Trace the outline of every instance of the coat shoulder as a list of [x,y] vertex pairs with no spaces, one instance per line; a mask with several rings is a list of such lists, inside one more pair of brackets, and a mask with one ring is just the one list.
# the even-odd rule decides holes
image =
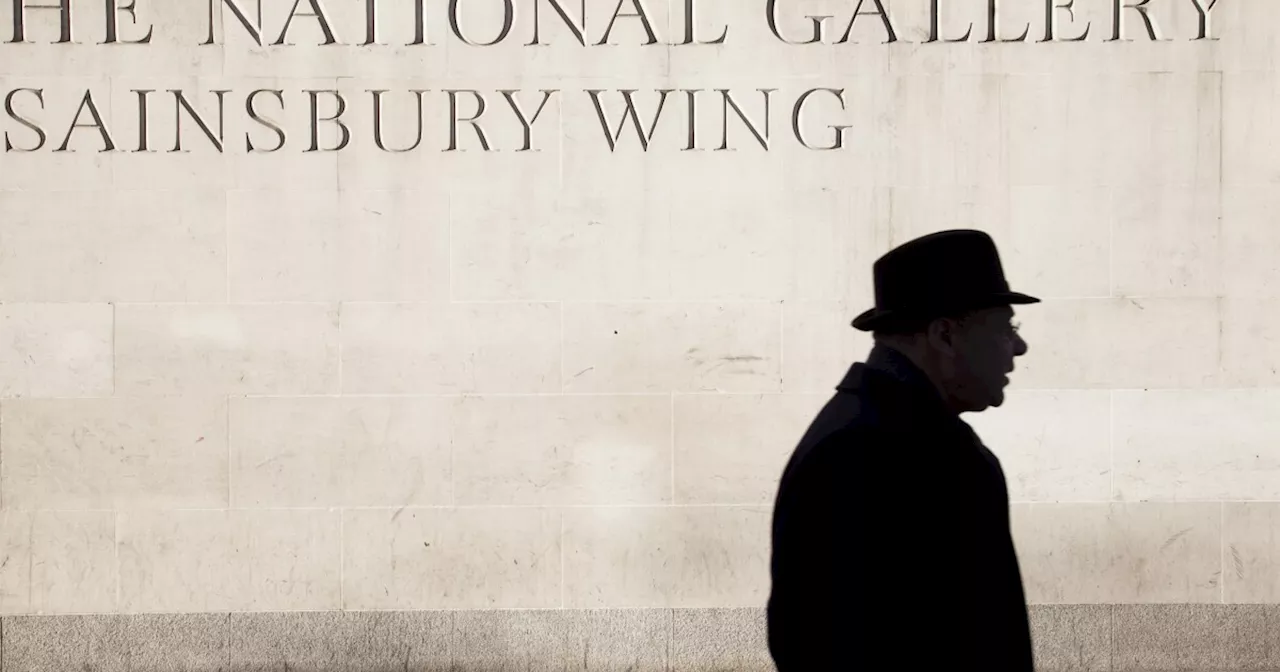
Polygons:
[[849,473],[856,465],[871,462],[884,453],[884,448],[888,445],[885,427],[869,419],[863,418],[821,428],[817,422],[797,446],[783,474],[783,480],[809,480]]

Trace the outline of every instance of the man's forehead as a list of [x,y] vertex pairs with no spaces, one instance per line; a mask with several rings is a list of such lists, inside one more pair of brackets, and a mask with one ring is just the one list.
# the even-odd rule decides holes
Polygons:
[[998,321],[1011,319],[1014,315],[1014,309],[1010,306],[998,306],[980,311],[981,316],[990,320]]

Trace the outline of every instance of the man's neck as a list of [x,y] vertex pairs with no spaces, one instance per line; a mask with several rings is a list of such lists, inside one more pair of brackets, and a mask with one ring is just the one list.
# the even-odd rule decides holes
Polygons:
[[879,370],[889,373],[902,382],[907,384],[926,387],[936,394],[943,406],[958,416],[960,411],[956,409],[935,375],[919,355],[907,347],[891,343],[877,342],[868,357],[867,364]]

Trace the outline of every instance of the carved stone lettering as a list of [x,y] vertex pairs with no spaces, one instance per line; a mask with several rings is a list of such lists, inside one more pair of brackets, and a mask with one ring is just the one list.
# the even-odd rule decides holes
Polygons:
[[1113,0],[1113,36],[1107,41],[1119,41],[1128,39],[1124,37],[1127,20],[1130,14],[1125,12],[1126,9],[1134,11],[1140,17],[1150,40],[1155,41],[1160,41],[1157,28],[1149,14],[1148,4],[1151,0]]
[[[617,152],[622,148],[627,129],[633,130],[642,151],[647,152],[656,148],[656,133],[667,107],[668,98],[674,93],[683,93],[686,103],[686,132],[681,136],[686,142],[680,151],[700,151],[708,148],[698,146],[698,132],[700,115],[699,94],[707,91],[700,89],[661,89],[639,95],[636,90],[627,89],[612,91],[587,89],[610,151]],[[715,118],[721,130],[721,141],[714,151],[729,151],[736,149],[730,141],[730,126],[742,124],[763,150],[768,151],[772,148],[772,113],[773,95],[779,90],[762,88],[756,90],[763,102],[758,105],[744,105],[729,89],[717,89],[721,99],[720,114]],[[804,147],[818,152],[844,148],[843,133],[851,126],[831,125],[827,127],[835,131],[835,136],[829,144],[823,145],[810,142],[801,125],[801,117],[807,116],[809,100],[816,93],[823,92],[835,95],[842,111],[844,107],[843,89],[813,89],[799,96],[793,110],[793,127],[796,141]],[[621,113],[610,112],[618,107],[621,98]],[[747,109],[760,110],[754,114]]]
[[[485,152],[491,150],[487,137],[477,121],[483,115],[486,109],[486,102],[484,98],[478,91],[470,90],[459,91],[455,90],[445,91],[449,98],[450,120],[450,143],[447,151],[458,151],[458,122],[464,122],[470,124],[474,129]],[[465,119],[459,118],[457,97],[458,93],[467,93],[472,95],[477,103],[477,110],[473,116]]]
[[[109,152],[114,150],[116,146],[99,112],[91,91],[86,90],[77,111],[60,147],[53,151],[62,152],[68,151],[71,138],[77,128],[96,128],[100,133],[104,148],[99,152]],[[87,111],[93,120],[92,124],[84,124],[80,122],[81,115]]]
[[763,134],[736,102],[728,89],[720,89],[723,101],[722,145],[718,148],[721,152],[729,149],[729,112],[731,108],[764,149],[768,151],[771,128],[770,120],[771,102],[771,95],[777,89],[759,89],[764,98],[764,109]]
[[700,40],[695,34],[697,23],[696,19],[697,17],[696,8],[697,0],[684,0],[684,24],[685,28],[684,39],[677,45],[704,44],[725,44],[728,34],[728,27],[726,24],[721,31],[719,36],[708,41]]
[[898,41],[897,33],[894,28],[888,12],[880,0],[871,0],[875,6],[875,10],[864,10],[863,5],[866,0],[859,0],[852,16],[842,37],[838,42],[843,43],[848,42],[855,24],[860,16],[867,15],[874,15],[880,18],[887,33],[885,43],[892,43]]
[[192,106],[181,90],[169,90],[175,97],[175,143],[172,152],[184,151],[181,144],[183,109],[192,118],[208,139],[212,142],[219,153],[223,152],[225,133],[225,118],[224,95],[230,91],[224,90],[216,90],[210,92],[216,95],[218,102],[218,131],[216,135],[211,131],[208,124]]
[[[462,28],[459,14],[460,0],[450,0],[448,16],[451,29],[456,37],[465,43],[474,46],[491,46],[501,43],[511,32],[514,25],[515,11],[513,0],[495,0],[503,3],[503,22],[496,38],[489,42],[480,42],[467,37]],[[470,3],[478,0],[469,0]]]
[[518,91],[512,90],[501,90],[502,94],[521,124],[523,133],[523,145],[518,151],[529,151],[532,146],[532,125],[537,121],[553,94],[557,93],[557,90],[542,90],[543,98],[538,107],[531,118],[527,116],[516,99]]
[[[127,12],[132,22],[136,25],[137,21],[136,10],[137,0],[130,0],[129,5],[117,6],[116,0],[106,0],[106,33],[103,44],[113,44],[121,41],[118,36],[119,30],[119,12]],[[154,26],[149,26],[146,35],[139,39],[122,41],[129,44],[150,44],[154,30]]]
[[819,43],[823,41],[825,34],[825,22],[833,17],[829,15],[805,15],[812,23],[812,32],[808,40],[794,40],[782,35],[779,28],[778,0],[766,0],[766,14],[768,26],[772,34],[784,43],[798,45]]
[[1193,4],[1198,14],[1198,33],[1194,40],[1217,40],[1218,38],[1210,37],[1210,13],[1217,4],[1218,0],[1207,0],[1207,5],[1205,0],[1190,0]]
[[[343,151],[354,143],[366,143],[390,154],[421,151],[462,152],[472,147],[485,152],[536,151],[547,144],[547,134],[559,128],[556,118],[565,106],[592,106],[610,152],[635,146],[625,137],[634,133],[639,149],[645,153],[659,149],[731,151],[757,146],[768,152],[775,146],[774,110],[779,89],[762,87],[749,91],[727,89],[589,89],[566,99],[560,89],[483,91],[472,89],[366,89],[373,114],[357,123],[347,114],[351,99],[336,89],[257,89],[238,93],[231,89],[208,88],[201,91],[166,89],[163,99],[152,89],[131,89],[138,139],[128,152],[189,152],[206,141],[215,152],[233,151],[226,141],[227,127],[234,128],[242,111],[247,124],[242,148],[250,155],[288,150],[290,133],[282,119],[290,106],[306,103],[310,142],[296,146],[303,153]],[[47,90],[23,88],[0,92],[5,100],[5,115],[0,117],[0,133],[5,134],[8,153],[48,151]],[[59,151],[90,151],[83,140],[72,147],[76,129],[96,129],[103,145],[93,151],[115,151],[119,144],[91,90],[83,92]],[[831,115],[830,97],[844,110],[843,89],[815,88],[798,95],[792,112],[795,125],[814,114]],[[174,137],[164,150],[157,148],[150,133],[153,113],[160,102],[173,105]],[[796,143],[813,151],[844,148],[839,132],[849,126],[824,125],[838,132],[831,140],[811,135],[813,127],[794,126]],[[429,149],[429,122],[436,118],[447,125],[448,142]],[[713,118],[720,135],[716,144],[700,145],[698,129]],[[659,143],[658,132],[667,117],[679,134],[677,144]],[[391,101],[411,106],[413,121],[387,110]],[[685,113],[670,110],[672,98],[686,102]],[[715,105],[698,97],[712,92],[720,99]],[[117,115],[114,126],[130,121]],[[437,105],[438,114],[429,114],[429,105]],[[118,115],[126,110],[119,105],[114,110]]]
[[[138,128],[137,145],[121,137],[131,153],[184,152],[209,144],[217,152],[240,151],[239,143],[226,144],[226,130],[245,120],[243,150],[250,154],[280,152],[338,152],[360,142],[387,153],[540,151],[567,120],[583,120],[594,111],[609,151],[772,151],[782,141],[818,152],[846,148],[845,90],[817,81],[779,101],[780,88],[716,88],[713,80],[701,88],[603,89],[474,89],[459,81],[454,89],[366,88],[373,114],[366,120],[363,99],[348,116],[348,98],[335,89],[154,89],[142,87],[118,93],[76,89],[70,95],[52,95],[39,82],[1,91],[6,110],[0,119],[6,153],[118,151],[116,130]],[[335,46],[361,52],[430,44],[432,36],[451,46],[437,55],[461,60],[478,54],[453,42],[482,49],[506,43],[514,47],[564,46],[584,48],[583,58],[645,46],[702,47],[714,59],[731,40],[731,25],[720,17],[701,16],[706,0],[669,0],[669,16],[654,16],[655,0],[611,0],[594,15],[589,0],[370,0],[328,0],[191,0],[200,20],[207,7],[208,33],[198,45],[223,44],[229,32],[248,37],[264,56],[297,46]],[[854,43],[920,41],[924,44],[1085,42],[1132,40],[1168,41],[1159,24],[1171,4],[1189,18],[1193,7],[1199,22],[1193,36],[1189,20],[1178,39],[1210,40],[1218,0],[987,0],[947,5],[945,0],[919,0],[921,11],[890,14],[891,1],[841,0],[832,15],[806,13],[807,0],[764,0],[763,26],[782,44],[816,50]],[[154,41],[172,47],[163,25],[140,20],[151,0],[0,0],[13,8],[11,37],[1,44],[73,43],[73,17],[104,17],[101,41],[66,49],[144,49]],[[176,133],[172,144],[149,135],[158,104],[167,116],[171,95]],[[791,137],[775,125],[776,106],[791,106]],[[274,60],[264,57],[260,82],[294,75],[274,69]],[[1017,14],[1023,29],[1008,25],[1011,7],[1020,2],[1035,15]],[[102,145],[87,141],[79,131],[96,130]],[[394,115],[387,108],[401,103],[416,110]],[[105,94],[114,101],[105,118],[99,105]],[[1085,20],[1085,12],[1108,10],[1111,14]],[[717,134],[710,124],[719,123],[719,142],[698,137]],[[278,12],[264,25],[266,3]],[[432,74],[396,73],[408,80]],[[329,74],[359,80],[358,72]],[[310,143],[303,142],[303,123],[308,124]],[[1093,28],[1111,18],[1111,30]],[[25,46],[10,50],[23,59]],[[986,20],[982,38],[974,28]],[[46,109],[60,100],[64,109]],[[489,14],[464,15],[466,9]]]
[[[306,90],[310,101],[311,143],[306,152],[329,151],[340,151],[348,145],[351,139],[351,133],[349,127],[340,119],[348,107],[345,98],[337,90]],[[335,147],[321,149],[319,139],[319,131],[320,123],[326,121],[335,123],[341,134],[341,140]],[[333,116],[321,119],[318,110],[319,105],[318,100],[320,94],[329,94],[335,98],[337,110]]]
[[[215,9],[229,10],[253,39],[258,46],[263,46],[262,21],[262,6],[259,0],[256,6],[257,10],[256,21],[251,22],[240,5],[238,0],[209,0],[208,27],[209,25],[208,37],[201,45],[210,45],[215,44],[215,37],[214,28],[216,24]],[[223,19],[222,24],[226,26],[226,12],[223,11],[221,15]]]
[[586,28],[586,0],[580,0],[578,16],[576,20],[570,16],[560,0],[533,0],[533,35],[528,47],[541,44],[540,38],[541,16],[543,15],[540,9],[544,4],[548,4],[561,19],[581,46],[586,46],[587,42],[585,34]]
[[[854,28],[861,17],[878,17],[885,34],[884,44],[893,43],[899,40],[897,31],[894,25],[889,12],[882,0],[870,0],[871,6],[863,7],[869,0],[859,0],[848,20],[844,31],[835,43],[842,44],[850,42]],[[766,0],[766,19],[770,32],[777,38],[785,43],[798,45],[822,43],[826,41],[827,21],[835,17],[828,15],[804,15],[813,24],[808,39],[799,40],[785,37],[780,29],[779,0]]]
[[[610,36],[615,25],[619,18],[639,18],[648,40],[643,44],[648,45],[658,44],[659,40],[644,4],[644,0],[619,0],[607,27],[597,46],[608,44]],[[629,2],[634,9],[634,13],[623,13],[623,6]]]
[[[489,47],[505,43],[514,34],[529,30],[526,46],[542,46],[556,41],[547,34],[562,29],[582,48],[624,44],[678,46],[724,45],[731,42],[731,27],[725,20],[703,17],[705,0],[669,0],[669,18],[654,16],[655,0],[618,0],[603,7],[613,11],[589,17],[592,3],[584,0],[344,0],[335,15],[335,0],[188,0],[207,8],[207,33],[200,45],[224,44],[228,30],[245,34],[258,46],[286,47],[299,45],[381,47],[428,45],[434,33],[470,46]],[[1167,41],[1174,38],[1161,35],[1159,20],[1170,5],[1188,2],[1197,14],[1196,34],[1187,29],[1178,39],[1212,40],[1212,18],[1218,0],[1017,0],[986,0],[980,4],[944,4],[944,0],[913,0],[927,5],[927,12],[894,14],[887,0],[843,0],[831,14],[804,13],[804,0],[764,0],[764,24],[775,39],[787,45],[866,43],[874,39],[885,44],[912,40],[911,36],[923,35],[922,43],[950,44],[975,40],[975,25],[985,17],[985,43],[1027,42],[1042,16],[1045,28],[1035,42],[1087,42],[1093,32],[1090,25],[1073,26],[1082,4],[1098,10],[1110,9],[1111,33],[1104,41],[1137,40],[1135,19],[1151,41]],[[3,44],[43,42],[74,43],[75,17],[102,16],[100,45],[149,45],[165,27],[140,20],[141,5],[162,0],[0,0],[12,6],[12,31]],[[31,16],[36,12],[58,13],[58,35],[31,35]],[[1009,6],[1020,3],[1040,14],[1020,27],[1006,25]],[[473,25],[463,12],[477,9],[502,13],[486,25]],[[280,19],[264,26],[264,5],[280,7]],[[76,9],[86,3],[101,3],[102,13]],[[952,26],[943,26],[944,8],[954,11]],[[671,30],[673,41],[663,41],[664,30]],[[532,10],[522,18],[519,8]],[[838,21],[844,30],[831,29]]]
[[5,152],[33,152],[38,151],[45,146],[47,139],[45,131],[34,122],[18,114],[14,109],[13,100],[18,93],[32,93],[43,110],[44,104],[43,89],[33,89],[26,88],[12,90],[6,95],[4,105],[7,116],[36,133],[37,139],[34,147],[20,147],[12,144],[9,133],[5,131]]
[[366,46],[378,44],[378,36],[379,21],[378,14],[378,0],[365,0],[365,15],[366,33],[365,41],[361,46]]
[[703,91],[699,89],[684,90],[688,100],[687,108],[688,114],[688,137],[689,141],[687,146],[680,151],[691,151],[698,150],[697,143],[697,103],[696,94]]
[[941,0],[930,0],[930,36],[925,43],[937,42],[941,39],[946,42],[969,42],[972,33],[974,25],[971,21],[963,36],[959,38],[941,38]]
[[1000,14],[998,10],[998,4],[1001,0],[988,0],[988,32],[986,38],[981,41],[985,43],[1000,42],[1025,42],[1030,32],[1030,23],[1024,24],[1022,33],[1015,38],[1000,37]]
[[133,90],[138,98],[138,149],[134,152],[147,152],[152,151],[149,149],[148,112],[148,96],[155,90]]
[[1074,22],[1075,16],[1074,4],[1076,0],[1045,0],[1046,4],[1044,37],[1041,42],[1051,42],[1057,40],[1069,42],[1083,41],[1087,39],[1091,27],[1091,23],[1086,23],[1083,33],[1075,37],[1063,38],[1058,38],[1060,13],[1064,10]]
[[[324,36],[323,45],[334,45],[338,40],[335,35],[324,7],[322,0],[306,0],[312,8],[310,12],[301,14],[302,17],[315,17]],[[282,45],[286,43],[287,35],[295,17],[299,15],[299,8],[303,0],[294,0],[293,6],[286,20],[278,38],[273,44]]]
[[285,131],[277,124],[261,116],[255,105],[256,97],[263,93],[272,93],[279,103],[283,112],[284,106],[283,91],[260,89],[252,92],[246,97],[245,110],[250,119],[272,130],[276,133],[278,140],[276,147],[266,150],[262,150],[255,147],[249,134],[245,133],[246,151],[251,153],[255,152],[270,153],[278,151],[284,147],[287,137]]
[[632,122],[643,151],[648,151],[649,145],[666,104],[667,98],[674,90],[661,90],[657,92],[660,96],[648,130],[644,130],[637,111],[633,97],[637,90],[619,90],[625,102],[625,108],[616,130],[611,130],[611,125],[600,98],[605,91],[590,89],[586,91],[591,99],[604,132],[611,152],[616,150],[624,128],[628,119]]
[[415,16],[414,20],[415,36],[414,41],[409,43],[409,46],[428,44],[424,3],[425,0],[414,0],[414,4]]
[[813,95],[820,92],[833,94],[839,101],[841,110],[845,110],[844,89],[819,88],[808,90],[798,98],[793,108],[792,121],[792,127],[795,138],[803,146],[808,149],[824,151],[837,150],[844,147],[844,132],[852,127],[848,125],[842,125],[828,126],[834,133],[834,137],[829,145],[814,145],[806,138],[802,128],[802,117],[805,111],[805,105]]
[[417,126],[415,139],[412,145],[403,149],[388,149],[384,142],[383,133],[382,95],[388,92],[384,90],[369,90],[373,98],[373,133],[376,146],[383,151],[394,152],[398,153],[412,151],[421,145],[424,133],[423,111],[423,95],[427,92],[423,90],[413,90],[411,93],[415,94],[417,109],[415,117]]
[[27,0],[13,0],[13,36],[9,43],[22,43],[26,41],[26,10],[57,10],[60,14],[60,36],[56,43],[68,43],[72,41],[72,9],[71,0],[57,0],[57,4],[50,5],[44,4],[27,4]]

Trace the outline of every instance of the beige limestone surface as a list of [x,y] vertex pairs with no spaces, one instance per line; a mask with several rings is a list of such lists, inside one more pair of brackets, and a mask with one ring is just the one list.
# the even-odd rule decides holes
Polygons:
[[[897,242],[944,227],[978,227],[996,236],[1013,284],[1047,300],[1019,311],[1030,346],[1004,407],[971,418],[1008,472],[1015,533],[1030,600],[1038,604],[1280,603],[1280,124],[1280,3],[1273,0],[1074,0],[1000,0],[992,29],[989,0],[945,0],[932,35],[931,0],[885,0],[893,41],[873,0],[562,0],[468,0],[383,0],[261,1],[223,0],[137,0],[109,14],[101,1],[69,0],[70,17],[49,0],[0,4],[0,550],[0,614],[486,609],[759,608],[767,597],[770,505],[781,468],[801,432],[849,365],[870,346],[847,322],[871,303],[871,261]],[[897,473],[901,501],[931,498]]]

